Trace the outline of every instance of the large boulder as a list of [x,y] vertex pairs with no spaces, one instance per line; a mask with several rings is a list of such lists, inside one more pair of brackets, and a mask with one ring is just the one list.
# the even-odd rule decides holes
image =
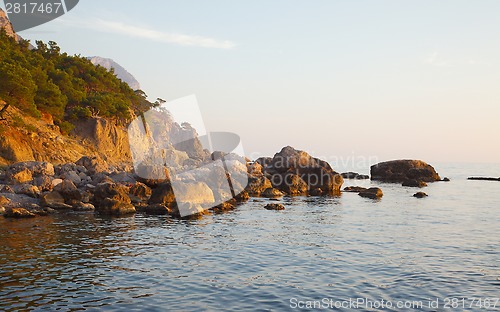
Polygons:
[[168,182],[161,184],[152,191],[152,194],[149,199],[149,204],[151,205],[155,205],[159,204],[171,207],[175,202],[175,197],[172,185]]
[[108,172],[109,171],[109,167],[106,161],[105,161],[98,157],[83,156],[82,158],[81,158],[75,163],[76,165],[85,167],[90,174],[94,175],[98,173]]
[[419,160],[394,160],[392,161],[382,162],[371,167],[371,179],[374,180],[392,183],[402,183],[409,180],[413,180],[425,182],[433,182],[441,180],[439,175],[431,165]]
[[[301,191],[300,186],[301,182],[295,176],[300,177],[307,186],[307,192],[321,193],[327,195],[340,194],[340,189],[343,183],[343,179],[341,175],[334,171],[327,162],[313,157],[303,151],[297,150],[289,146],[287,146],[274,156],[271,162],[265,168],[266,173],[272,175],[271,181],[273,182],[273,186],[292,195],[290,191]],[[299,189],[295,190],[295,185],[285,185],[289,181],[296,184],[298,183]],[[288,188],[292,190],[289,191],[285,190]]]
[[63,180],[63,181],[54,187],[54,192],[55,191],[62,195],[62,196],[67,204],[70,204],[76,201],[80,201],[82,198],[82,196],[80,192],[76,186],[72,181],[68,180]]
[[94,191],[94,195],[92,199],[92,202],[97,212],[103,215],[113,215],[115,216],[131,214],[136,212],[135,207],[131,204],[131,200],[129,196],[129,189],[125,186],[118,184],[107,182],[105,183],[98,184]]
[[140,182],[136,182],[130,189],[130,195],[132,202],[138,203],[141,202],[149,200],[152,194],[152,190],[146,185]]

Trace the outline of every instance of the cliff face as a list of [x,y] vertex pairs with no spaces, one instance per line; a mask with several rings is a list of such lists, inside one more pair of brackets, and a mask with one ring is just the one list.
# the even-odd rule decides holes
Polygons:
[[9,36],[14,37],[18,42],[24,39],[17,34],[16,34],[11,23],[8,18],[5,12],[0,8],[0,28],[4,28],[6,32]]
[[[52,118],[49,114],[43,114],[41,119],[31,117],[15,107],[9,106],[3,113],[0,122],[0,165],[9,164],[24,161],[45,161],[57,164],[62,163],[75,162],[83,156],[98,156],[112,164],[131,163],[131,158],[127,132],[124,126],[118,125],[110,120],[98,117],[79,120],[71,135],[63,135],[58,126],[54,125]],[[0,109],[5,106],[5,102],[0,100]]]

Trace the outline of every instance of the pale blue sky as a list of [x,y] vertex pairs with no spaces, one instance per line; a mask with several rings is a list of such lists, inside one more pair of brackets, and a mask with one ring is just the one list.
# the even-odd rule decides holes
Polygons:
[[432,162],[455,161],[478,162],[500,162],[500,122],[500,1],[395,1],[248,1],[82,0],[74,10],[60,19],[20,34],[29,39],[55,40],[68,53],[112,58],[129,70],[141,83],[145,92],[153,98],[160,97],[170,100],[193,94],[197,96],[207,127],[212,131],[229,131],[241,134],[247,155],[271,155],[285,145],[291,145],[334,161],[338,157],[347,162],[352,156],[383,160],[402,158],[417,158]]

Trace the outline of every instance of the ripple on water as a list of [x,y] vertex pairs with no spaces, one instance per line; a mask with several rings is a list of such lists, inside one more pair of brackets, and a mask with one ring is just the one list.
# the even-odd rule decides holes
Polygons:
[[[410,190],[391,185],[381,185],[385,195],[381,201],[373,202],[352,194],[329,198],[284,198],[285,212],[263,210],[264,202],[250,202],[231,212],[209,216],[199,220],[179,221],[163,217],[101,218],[86,214],[48,217],[22,221],[0,219],[0,310],[11,311],[36,309],[43,310],[124,310],[129,309],[166,310],[288,310],[291,298],[306,300],[365,298],[372,300],[420,300],[458,296],[497,297],[500,284],[500,234],[500,196],[488,183],[463,195],[464,182],[432,185],[427,192],[432,195],[424,201],[418,201],[411,197]],[[481,204],[475,205],[478,197],[482,198]]]

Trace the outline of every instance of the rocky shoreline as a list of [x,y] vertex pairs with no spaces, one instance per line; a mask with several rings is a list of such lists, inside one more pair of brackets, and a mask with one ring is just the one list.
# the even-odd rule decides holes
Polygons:
[[[196,205],[198,210],[191,215],[197,217],[211,212],[220,212],[234,209],[239,203],[246,202],[252,197],[279,199],[285,196],[340,196],[344,178],[351,180],[365,179],[368,177],[351,172],[340,174],[333,170],[327,162],[313,157],[305,152],[287,146],[272,157],[262,158],[252,161],[236,155],[219,152],[213,153],[203,161],[192,164],[188,161],[184,161],[184,166],[176,169],[164,167],[159,170],[166,170],[168,179],[145,179],[138,176],[130,165],[110,166],[101,158],[84,156],[74,163],[54,165],[48,162],[22,162],[11,165],[0,172],[0,213],[9,218],[28,218],[72,211],[86,211],[103,215],[120,216],[141,213],[153,215],[168,215],[178,218],[183,217],[179,210],[172,184],[174,178],[177,186],[183,186],[183,199]],[[399,183],[403,186],[412,187],[425,187],[427,182],[448,181],[450,179],[441,179],[433,167],[421,161],[409,160],[398,160],[378,164],[371,167],[371,180],[389,183]],[[239,172],[218,172],[207,180],[202,181],[194,175],[193,166],[209,165],[216,159],[240,162]],[[375,200],[381,199],[384,195],[382,190],[376,187],[368,188],[349,186],[342,191],[358,193],[362,197]],[[236,186],[231,190],[233,194],[224,195],[221,185],[234,175],[244,176],[248,180],[248,184],[235,193]],[[278,203],[263,205],[267,210],[284,210],[284,206]],[[428,195],[418,191],[413,197],[424,198]],[[159,168],[152,166],[140,170],[153,171]],[[170,177],[175,170],[175,177]],[[205,210],[199,207],[210,207]]]

